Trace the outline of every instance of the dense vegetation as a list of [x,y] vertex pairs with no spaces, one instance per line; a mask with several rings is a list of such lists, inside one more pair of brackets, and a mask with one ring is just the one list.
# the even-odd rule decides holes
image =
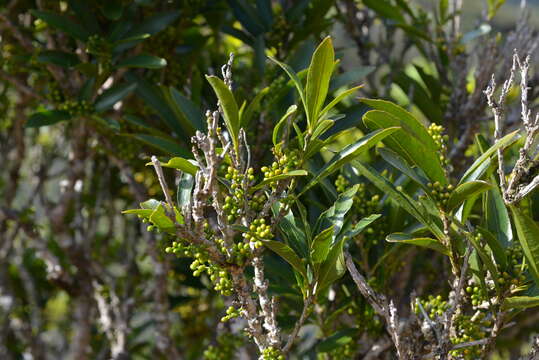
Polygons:
[[472,24],[462,24],[462,1],[438,0],[427,5],[405,0],[227,0],[119,0],[65,1],[15,0],[0,2],[0,160],[0,359],[439,359],[535,359],[539,354],[539,119],[538,32],[528,20],[537,8],[523,6],[515,25],[499,27],[496,18],[509,5],[503,0],[488,0]]

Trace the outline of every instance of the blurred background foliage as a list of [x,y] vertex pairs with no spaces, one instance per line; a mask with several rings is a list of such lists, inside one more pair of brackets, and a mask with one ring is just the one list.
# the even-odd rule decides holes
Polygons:
[[[460,29],[453,33],[448,1],[362,0],[162,0],[94,0],[90,1],[6,0],[0,2],[0,244],[0,359],[104,359],[110,357],[110,332],[117,328],[126,329],[120,358],[145,359],[249,358],[252,351],[235,325],[219,323],[226,304],[213,292],[204,278],[193,278],[187,261],[166,255],[163,250],[171,240],[145,231],[136,219],[119,214],[161,191],[150,169],[144,166],[150,155],[190,157],[190,137],[205,127],[205,111],[217,101],[203,74],[216,74],[234,52],[233,75],[235,95],[248,114],[245,126],[253,148],[253,163],[259,167],[269,156],[271,145],[271,130],[295,96],[288,78],[265,58],[270,55],[291,65],[298,72],[307,67],[316,45],[328,34],[333,36],[341,66],[329,89],[335,96],[345,87],[365,83],[361,97],[392,99],[418,116],[446,127],[456,177],[479,149],[472,143],[476,133],[493,133],[482,92],[492,73],[505,74],[514,48],[533,52],[537,39],[539,1],[528,1],[528,23],[522,15],[521,1],[463,1]],[[362,185],[356,211],[365,215],[381,210],[392,215],[387,222],[373,226],[352,251],[363,257],[372,285],[398,296],[414,288],[430,295],[444,291],[444,285],[437,282],[437,269],[444,268],[444,258],[423,250],[405,249],[383,241],[385,235],[404,228],[403,212],[380,199],[385,195],[369,185]],[[334,288],[338,301],[320,304],[318,319],[304,329],[294,356],[305,358],[360,358],[362,344],[353,342],[350,334],[384,332],[368,303],[353,294],[349,278]],[[301,306],[300,294],[286,281],[293,273],[276,257],[267,255],[268,275],[282,299],[280,325],[293,326],[292,312]],[[366,131],[360,117],[369,108],[352,97],[338,106],[342,117],[334,128],[347,130],[329,147],[336,152]],[[529,314],[501,340],[501,359],[518,353],[537,327],[539,316]],[[313,207],[333,202],[325,192],[310,191]],[[518,111],[509,111],[509,127],[517,125]],[[536,74],[532,81],[536,107],[539,80]],[[98,318],[109,311],[114,323],[108,325]],[[335,177],[337,189],[347,187],[345,177]],[[372,152],[361,158],[379,167]],[[317,161],[321,163],[332,155],[329,151]],[[518,103],[518,95],[513,93],[512,104]]]

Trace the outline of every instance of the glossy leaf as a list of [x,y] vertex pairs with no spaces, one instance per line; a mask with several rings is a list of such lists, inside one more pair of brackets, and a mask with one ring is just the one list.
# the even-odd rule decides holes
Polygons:
[[538,287],[539,285],[539,225],[535,221],[516,206],[511,206],[510,208],[513,215],[514,222],[519,241],[521,245],[531,273]]
[[314,264],[319,264],[325,261],[329,253],[332,242],[334,231],[334,227],[330,225],[330,227],[322,231],[316,235],[312,242],[311,257]]
[[263,244],[271,250],[280,256],[290,264],[293,268],[304,276],[304,278],[307,278],[307,273],[304,265],[301,260],[291,248],[287,245],[281,242],[270,240],[262,240]]
[[240,127],[239,110],[235,99],[232,93],[225,83],[219,78],[215,76],[206,76],[206,78],[214,90],[221,106],[223,110],[224,120],[233,142],[236,153],[239,153],[239,141],[238,139]]
[[344,224],[344,220],[346,215],[353,205],[354,197],[358,191],[359,185],[355,185],[338,195],[337,199],[333,205],[326,211],[320,216],[319,220],[316,225],[315,231],[318,231],[329,226],[333,226],[334,232],[332,238],[333,240],[340,232]]
[[391,128],[382,129],[371,132],[354,143],[346,147],[332,158],[314,177],[305,187],[302,192],[303,193],[316,184],[339,169],[344,165],[350,162],[359,155],[377,144],[386,137],[400,129],[396,127]]
[[162,151],[166,154],[171,155],[186,157],[190,156],[190,153],[178,144],[175,142],[166,138],[162,137],[144,134],[134,134],[130,135],[137,139]]
[[429,189],[427,185],[428,184],[428,180],[414,169],[408,165],[408,164],[404,159],[394,152],[388,148],[379,148],[378,151],[379,153],[385,161],[394,167],[413,180],[425,190],[428,191]]
[[257,94],[247,107],[241,117],[241,127],[247,127],[250,123],[254,115],[260,108],[261,102],[265,95],[267,95],[269,91],[269,87],[265,87],[260,91]]
[[505,299],[502,307],[504,310],[523,309],[539,306],[539,296],[516,296]]
[[195,180],[194,176],[187,172],[182,172],[177,188],[177,195],[176,193],[178,207],[180,210],[184,206],[191,202],[191,198],[192,191],[194,184],[194,180]]
[[[305,110],[306,116],[310,115],[309,114],[307,106],[305,91],[303,87],[302,83],[300,79],[294,70],[288,65],[283,63],[272,57],[268,58],[275,63],[285,71],[290,78],[297,90]],[[310,120],[309,121],[310,124]]]
[[[163,167],[172,168],[180,170],[183,172],[188,173],[192,175],[196,175],[196,173],[198,170],[198,166],[194,164],[193,163],[192,161],[179,157],[174,157],[169,160],[169,161],[165,163],[161,163],[162,168]],[[152,166],[153,164],[154,163],[150,162],[145,165],[149,166]]]
[[323,290],[332,284],[341,277],[343,276],[346,271],[346,268],[343,250],[344,243],[344,239],[342,239],[332,246],[325,261],[321,264],[319,272],[317,282],[317,291]]
[[438,240],[426,237],[414,237],[413,235],[402,233],[394,233],[386,236],[386,241],[390,242],[406,244],[414,245],[431,249],[441,253],[445,255],[449,255],[448,249],[442,244]]
[[273,144],[276,145],[280,142],[281,129],[284,127],[288,118],[297,111],[297,106],[295,105],[291,105],[275,126],[273,131],[272,138]]
[[451,210],[455,208],[461,204],[466,200],[476,195],[487,191],[492,188],[492,185],[484,181],[479,180],[475,180],[458,185],[451,194],[448,200],[447,205],[447,210]]
[[184,117],[184,121],[190,124],[192,128],[198,130],[203,131],[205,128],[205,118],[203,112],[199,109],[197,105],[187,98],[181,94],[178,90],[173,87],[168,88],[170,92],[170,96],[173,101],[174,108]]
[[365,176],[370,181],[382,192],[388,195],[389,198],[415,218],[421,223],[428,227],[438,239],[444,238],[443,232],[439,227],[420,206],[417,202],[410,198],[405,194],[397,190],[394,185],[385,178],[377,173],[373,168],[366,164],[364,164],[358,161],[354,161],[352,164],[359,174]]
[[437,146],[427,130],[425,124],[419,121],[415,116],[398,105],[388,101],[382,100],[361,98],[360,101],[366,104],[376,110],[387,112],[395,118],[398,119],[403,130],[411,134],[428,150],[435,152],[437,151]]
[[118,84],[108,89],[101,94],[96,100],[94,106],[97,113],[103,112],[112,108],[116,103],[120,101],[128,95],[137,87],[137,83],[125,83],[121,84]]
[[519,131],[519,129],[505,136],[497,142],[487,150],[478,158],[474,162],[468,169],[460,179],[459,184],[473,180],[479,180],[489,166],[484,166],[486,162],[490,163],[492,157],[496,155],[498,149],[506,147],[513,143],[518,139],[517,135]]
[[25,124],[25,127],[30,128],[34,128],[51,125],[55,124],[62,121],[68,120],[72,117],[67,111],[53,110],[48,110],[46,111],[39,112],[31,115],[28,120]]
[[79,58],[74,54],[61,51],[53,50],[48,50],[42,52],[38,54],[36,58],[38,62],[43,63],[57,65],[65,68],[69,68],[78,65],[80,62]]
[[312,130],[318,120],[318,115],[325,101],[329,87],[329,84],[334,65],[334,51],[332,42],[330,37],[326,37],[315,51],[312,57],[307,76],[306,87],[306,92],[308,128]]
[[321,342],[316,346],[317,353],[326,353],[340,348],[353,341],[354,337],[357,333],[357,329],[351,328],[338,331]]
[[36,10],[31,10],[32,15],[42,20],[48,24],[66,33],[74,38],[78,40],[85,41],[90,35],[90,33],[86,31],[84,27],[65,16],[52,12],[48,11]]
[[381,214],[372,214],[367,217],[363,218],[354,226],[345,233],[345,236],[352,238],[357,235],[359,234],[365,229],[372,223],[381,217]]
[[346,90],[341,93],[320,111],[320,115],[318,116],[322,117],[332,109],[339,103],[347,97],[351,95],[358,90],[364,86],[360,85]]
[[[429,178],[433,182],[439,181],[442,185],[447,184],[447,180],[436,150],[430,150],[428,147],[424,146],[425,142],[421,142],[418,137],[414,135],[421,133],[412,131],[407,123],[402,121],[402,116],[400,119],[387,112],[378,110],[370,110],[363,117],[363,121],[368,128],[372,130],[377,129],[382,129],[397,126],[403,127],[398,131],[384,139],[384,144],[408,161],[411,164],[415,165],[422,170]],[[418,123],[415,125],[421,128],[424,126]]]
[[291,177],[301,176],[305,176],[309,174],[304,170],[292,170],[285,174],[280,174],[264,180],[252,188],[253,190],[257,190],[262,188],[268,184],[276,181],[281,180],[287,179]]

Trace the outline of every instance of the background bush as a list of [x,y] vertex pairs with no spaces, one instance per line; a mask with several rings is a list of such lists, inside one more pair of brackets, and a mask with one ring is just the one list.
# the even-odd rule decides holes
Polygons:
[[[12,0],[0,3],[1,85],[0,259],[0,359],[192,358],[256,358],[261,351],[242,330],[249,325],[228,307],[240,308],[232,296],[223,296],[214,290],[209,275],[193,276],[192,259],[167,253],[178,238],[167,231],[151,232],[135,217],[120,214],[122,210],[136,208],[149,198],[164,200],[160,183],[148,163],[152,154],[167,162],[170,157],[193,159],[191,137],[208,131],[206,110],[216,110],[217,97],[205,74],[221,77],[221,68],[233,52],[231,86],[250,148],[250,163],[257,183],[277,175],[271,167],[275,154],[273,131],[292,104],[298,109],[289,117],[301,133],[313,135],[295,84],[269,56],[288,65],[306,80],[313,53],[325,37],[331,34],[339,64],[333,72],[326,102],[358,84],[365,86],[341,100],[328,115],[332,126],[313,137],[313,153],[302,151],[292,126],[276,135],[284,150],[296,150],[300,160],[290,163],[290,170],[305,171],[293,181],[283,179],[265,187],[266,194],[286,192],[292,213],[284,218],[270,214],[275,242],[290,244],[292,237],[315,237],[327,224],[315,225],[325,211],[352,197],[343,216],[343,234],[356,226],[358,232],[342,242],[372,289],[393,299],[402,321],[416,316],[429,326],[423,311],[436,323],[454,302],[454,288],[464,262],[468,268],[459,335],[452,335],[452,344],[496,337],[496,344],[482,344],[449,356],[475,358],[491,350],[499,358],[515,358],[527,352],[531,335],[537,332],[537,288],[539,199],[536,189],[510,207],[512,194],[498,184],[496,150],[487,151],[494,143],[505,146],[504,171],[510,174],[526,140],[521,113],[520,68],[515,68],[515,84],[508,88],[502,135],[514,134],[496,142],[494,119],[484,92],[493,74],[500,86],[512,70],[514,48],[521,59],[530,56],[527,102],[533,122],[539,99],[538,75],[533,72],[537,57],[537,3],[531,2],[525,10],[518,10],[519,2],[487,1],[477,13],[469,3],[461,11],[457,1],[422,2],[408,1],[34,1]],[[278,299],[277,318],[284,344],[274,351],[277,357],[305,308],[307,316],[287,355],[291,358],[395,358],[397,352],[385,320],[358,291],[351,276],[335,277],[307,301],[310,279],[298,280],[282,253],[265,250],[263,259],[270,295]],[[390,100],[408,110],[435,147],[428,152],[406,140],[416,130],[402,127],[394,134],[336,162],[335,171],[322,171],[336,153],[344,154],[381,126],[373,109],[400,117],[399,108],[374,101],[357,101],[361,98]],[[520,175],[520,189],[537,177],[537,141],[528,146],[526,172]],[[186,163],[182,163],[183,174],[164,171],[174,202],[186,182]],[[451,207],[442,195],[456,193],[445,185],[481,180]],[[521,286],[521,291],[508,294],[483,279],[492,279]],[[415,329],[421,349],[416,354],[428,355],[429,330]],[[487,300],[518,297],[505,305],[500,301],[476,315],[478,305]],[[501,311],[508,327],[498,334],[491,323]],[[488,154],[477,172],[467,172],[484,152]],[[453,249],[442,242],[446,231],[458,242]],[[367,217],[373,221],[359,234],[358,221]],[[225,159],[219,174],[225,179],[231,159]],[[250,259],[245,265],[246,281],[253,281]],[[441,208],[452,226],[439,222]],[[220,122],[223,132],[232,135],[231,127]],[[413,296],[421,302],[410,311]]]

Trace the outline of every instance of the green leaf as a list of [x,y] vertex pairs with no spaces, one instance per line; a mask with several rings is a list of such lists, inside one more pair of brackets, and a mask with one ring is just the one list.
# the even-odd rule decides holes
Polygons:
[[489,271],[493,278],[496,289],[499,287],[498,280],[500,276],[498,267],[492,262],[493,255],[492,251],[489,246],[485,246],[477,241],[474,237],[469,237],[470,242],[476,251],[480,258],[482,262]]
[[231,91],[221,79],[215,76],[206,76],[206,78],[214,90],[221,106],[223,110],[224,120],[233,142],[236,154],[239,154],[239,139],[238,139],[240,127],[239,110],[235,99]]
[[107,19],[115,21],[120,19],[121,18],[123,13],[123,9],[122,5],[119,1],[113,0],[107,0],[103,5],[101,9],[101,10],[103,14]]
[[185,121],[190,124],[192,128],[198,130],[203,131],[205,128],[205,118],[203,112],[190,100],[184,96],[177,90],[173,87],[169,88],[171,98],[173,101],[175,109],[183,116]]
[[140,24],[136,25],[132,30],[125,34],[124,38],[127,38],[146,34],[153,35],[163,30],[173,22],[179,17],[180,13],[179,11],[169,11],[164,12],[153,16],[148,19]]
[[517,135],[520,130],[517,130],[505,136],[497,142],[487,150],[478,158],[474,162],[463,175],[459,182],[459,184],[473,180],[478,180],[484,173],[489,166],[485,166],[485,162],[490,163],[492,157],[496,155],[498,149],[502,149],[507,146],[513,143],[518,139]]
[[487,191],[492,188],[492,185],[484,181],[479,180],[475,180],[458,185],[451,194],[448,200],[447,205],[447,210],[451,210],[455,208],[461,204],[466,200],[476,195]]
[[317,353],[326,353],[344,346],[349,343],[353,341],[354,337],[357,333],[357,329],[353,328],[350,328],[342,330],[336,332],[321,342],[316,346]]
[[334,65],[334,51],[332,42],[330,37],[326,37],[315,51],[312,57],[307,76],[306,87],[307,114],[308,128],[311,132],[314,128],[318,120],[318,114],[324,103],[329,88],[329,84]]
[[[295,86],[301,99],[307,117],[309,114],[307,105],[305,92],[303,88],[302,82],[294,70],[288,65],[283,63],[272,57],[268,58],[275,63],[285,71]],[[308,123],[310,123],[310,119],[308,119]]]
[[442,244],[438,240],[426,237],[414,237],[413,235],[402,233],[394,233],[386,236],[386,241],[390,242],[406,244],[414,245],[431,249],[441,253],[445,255],[449,256],[448,249]]
[[269,87],[265,87],[259,92],[249,104],[242,115],[241,118],[240,123],[241,121],[241,127],[245,128],[249,125],[251,120],[255,113],[256,112],[258,111],[260,107],[261,101],[265,95],[269,92],[270,88]]
[[[425,142],[421,142],[414,134],[419,134],[420,132],[411,131],[407,123],[403,122],[401,117],[400,119],[387,112],[378,110],[370,110],[363,117],[363,121],[368,128],[372,130],[377,129],[382,129],[397,126],[401,126],[400,130],[384,139],[384,144],[392,150],[396,152],[410,163],[415,165],[423,171],[433,183],[437,181],[444,185],[448,183],[436,149],[431,151],[428,147],[424,146]],[[417,123],[418,128],[423,128],[423,125]]]
[[191,195],[194,184],[194,180],[195,180],[194,176],[186,172],[182,172],[177,188],[177,199],[178,209],[182,209],[183,206],[188,204],[191,200]]
[[167,61],[165,59],[151,55],[143,54],[139,54],[121,61],[114,67],[119,68],[138,68],[159,69],[164,67],[167,65]]
[[[169,161],[165,163],[161,163],[162,168],[163,167],[172,168],[180,170],[183,172],[188,173],[192,175],[196,175],[196,173],[198,170],[198,166],[192,163],[194,162],[180,157],[174,157],[169,160]],[[145,165],[149,166],[153,165],[153,162],[149,162]]]
[[191,155],[188,151],[175,142],[162,137],[144,134],[134,134],[129,136],[131,136],[139,140],[160,150],[169,155],[173,155],[177,156],[188,157]]
[[381,214],[372,214],[367,217],[363,218],[353,227],[344,234],[349,238],[352,238],[357,235],[359,234],[372,223],[381,217]]
[[272,138],[274,146],[275,145],[277,145],[280,134],[281,136],[280,132],[281,128],[286,124],[286,120],[293,114],[297,111],[297,106],[295,105],[291,105],[286,112],[275,126],[273,132]]
[[311,258],[315,266],[325,261],[329,253],[333,237],[334,231],[334,227],[330,225],[330,227],[317,234],[313,240],[312,245],[311,254]]
[[316,293],[326,288],[332,284],[341,277],[343,276],[346,271],[346,268],[343,250],[343,246],[345,242],[343,238],[341,240],[334,244],[331,248],[327,256],[326,261],[324,261],[320,267],[317,282]]
[[534,297],[526,296],[513,296],[515,297],[506,298],[504,302],[502,307],[504,310],[523,309],[539,306],[539,296],[532,296]]
[[86,31],[84,27],[72,21],[67,17],[48,11],[35,10],[31,10],[32,15],[42,20],[48,24],[66,33],[74,38],[85,42],[90,35],[90,33]]
[[33,128],[51,125],[66,120],[70,120],[71,116],[67,111],[53,110],[49,110],[40,112],[31,115],[25,125],[26,128]]
[[521,245],[532,275],[538,287],[539,285],[539,225],[535,221],[516,206],[509,206],[513,215],[514,222],[519,241]]
[[374,131],[363,137],[354,143],[346,147],[332,158],[314,177],[305,187],[300,195],[304,193],[313,186],[354,159],[359,155],[379,143],[381,140],[400,129],[397,127],[391,127],[393,128],[382,129]]
[[110,109],[118,102],[120,101],[128,95],[137,87],[137,83],[125,83],[121,84],[118,84],[108,89],[98,96],[94,104],[95,110],[98,113],[100,113]]
[[400,23],[405,22],[402,14],[400,10],[395,6],[390,3],[386,0],[363,0],[364,4],[382,17],[395,21]]
[[332,109],[345,98],[349,96],[364,86],[362,85],[358,85],[360,86],[357,86],[342,92],[320,111],[320,113],[319,117],[322,117]]
[[[494,187],[484,195],[483,202],[484,216],[487,228],[493,233],[499,244],[507,248],[513,239],[513,232],[507,208],[505,205],[502,195],[498,187]],[[490,177],[494,180],[494,176]]]
[[346,215],[351,208],[353,204],[353,200],[358,190],[359,186],[358,183],[347,190],[340,194],[334,204],[320,216],[315,228],[315,231],[318,231],[329,226],[333,226],[334,231],[332,239],[335,239],[340,232],[344,224],[344,219]]
[[397,190],[394,185],[385,178],[377,173],[373,168],[366,164],[363,164],[358,161],[353,161],[352,165],[356,168],[359,173],[364,176],[376,186],[379,190],[388,195],[389,198],[415,218],[421,223],[428,227],[438,239],[444,238],[444,233],[436,223],[419,207],[419,203],[410,198],[404,193]]
[[257,190],[262,188],[268,184],[276,181],[281,180],[287,179],[291,177],[301,176],[305,176],[308,175],[307,171],[303,170],[292,170],[285,174],[280,174],[264,180],[252,188],[252,190]]
[[307,279],[307,273],[304,265],[301,260],[291,248],[287,245],[281,242],[270,240],[262,240],[263,244],[271,250],[280,256],[290,264],[295,269],[304,276],[305,279]]
[[388,101],[372,99],[360,98],[359,100],[376,110],[383,111],[388,113],[400,121],[400,125],[403,129],[405,131],[413,135],[424,147],[433,152],[437,152],[437,146],[427,130],[426,126],[415,117],[415,116],[398,105]]
[[74,54],[61,51],[53,50],[47,50],[40,53],[36,58],[39,63],[53,64],[61,67],[68,68],[78,65],[80,62],[79,58]]
[[152,108],[163,120],[169,128],[175,132],[179,136],[184,136],[186,141],[193,133],[192,129],[182,125],[180,120],[165,98],[163,93],[160,88],[152,84],[146,80],[132,73],[128,73],[126,77],[129,81],[133,81],[137,83],[136,94],[142,98],[148,106]]
[[397,169],[410,178],[423,188],[426,192],[430,191],[427,185],[429,181],[421,175],[415,170],[411,167],[408,164],[404,159],[394,152],[388,148],[379,148],[378,151],[384,160]]
[[495,236],[490,232],[486,229],[481,227],[477,227],[477,228],[483,236],[492,251],[493,255],[496,262],[502,270],[507,268],[507,256],[504,248]]

